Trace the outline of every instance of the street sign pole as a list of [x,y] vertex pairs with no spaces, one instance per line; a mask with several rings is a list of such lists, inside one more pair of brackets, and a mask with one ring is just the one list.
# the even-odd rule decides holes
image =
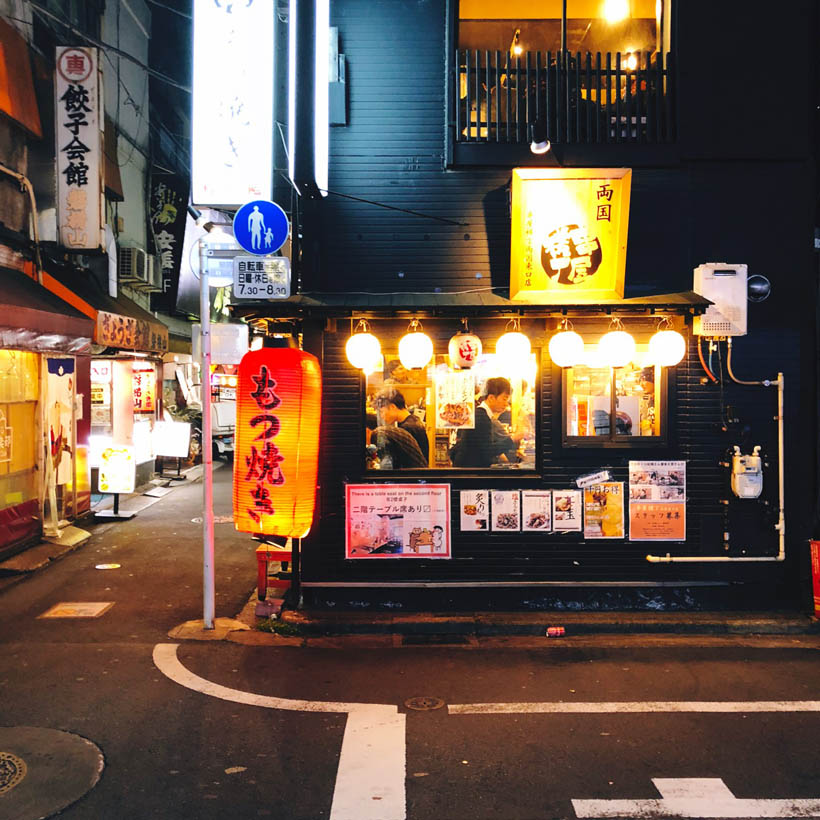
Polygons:
[[214,552],[213,475],[212,454],[213,448],[212,435],[210,380],[211,348],[209,277],[204,245],[200,242],[200,305],[201,379],[202,434],[203,494],[203,620],[205,629],[214,629],[215,595]]

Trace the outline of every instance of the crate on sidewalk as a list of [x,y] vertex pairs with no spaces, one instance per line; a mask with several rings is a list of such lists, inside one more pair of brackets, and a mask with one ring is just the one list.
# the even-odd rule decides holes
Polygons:
[[[274,589],[281,590],[282,594],[290,588],[293,574],[291,567],[293,559],[293,549],[292,540],[288,539],[286,545],[281,547],[275,544],[264,542],[256,548],[257,566],[257,574],[258,598],[261,602],[266,599],[268,589]],[[275,569],[271,572],[271,563],[279,564],[279,569]]]

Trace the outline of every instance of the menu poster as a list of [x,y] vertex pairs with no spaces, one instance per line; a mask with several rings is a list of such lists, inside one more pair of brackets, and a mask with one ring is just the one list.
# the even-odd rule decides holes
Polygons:
[[686,461],[629,461],[629,493],[630,541],[680,541],[686,538],[685,514],[686,510]]
[[549,532],[552,528],[552,492],[548,490],[541,491],[523,490],[521,494],[522,516],[522,530],[529,532],[534,531]]
[[492,531],[520,531],[520,491],[492,491]]
[[582,494],[580,490],[553,490],[552,494],[553,506],[553,531],[559,532],[582,531]]
[[454,372],[436,373],[434,378],[436,418],[434,426],[438,429],[473,429],[475,425],[475,377],[471,370]]
[[460,491],[460,531],[487,531],[489,520],[489,490],[484,490]]
[[450,529],[450,484],[348,484],[346,488],[346,559],[380,558],[451,558]]
[[624,482],[605,482],[584,488],[584,537],[592,539],[601,538],[623,538],[625,534],[624,525]]

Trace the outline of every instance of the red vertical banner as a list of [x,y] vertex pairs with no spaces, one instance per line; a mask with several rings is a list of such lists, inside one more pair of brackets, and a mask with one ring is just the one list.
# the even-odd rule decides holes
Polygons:
[[813,594],[814,616],[820,619],[820,541],[810,541]]
[[318,360],[310,354],[294,348],[265,348],[245,354],[239,365],[233,499],[234,521],[237,531],[297,538],[305,537],[312,525],[318,464],[319,436],[321,409],[321,375]]

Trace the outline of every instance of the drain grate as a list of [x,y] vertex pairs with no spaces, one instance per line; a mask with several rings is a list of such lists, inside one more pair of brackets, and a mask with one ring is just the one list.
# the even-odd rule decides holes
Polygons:
[[443,699],[427,696],[415,697],[406,700],[404,705],[411,710],[422,711],[428,711],[440,709],[444,706],[445,702]]
[[469,637],[464,635],[450,634],[436,634],[425,634],[403,635],[402,640],[403,645],[463,645],[469,643]]
[[25,761],[21,758],[9,752],[0,752],[0,795],[9,791],[19,784],[25,777],[27,773],[27,767]]

